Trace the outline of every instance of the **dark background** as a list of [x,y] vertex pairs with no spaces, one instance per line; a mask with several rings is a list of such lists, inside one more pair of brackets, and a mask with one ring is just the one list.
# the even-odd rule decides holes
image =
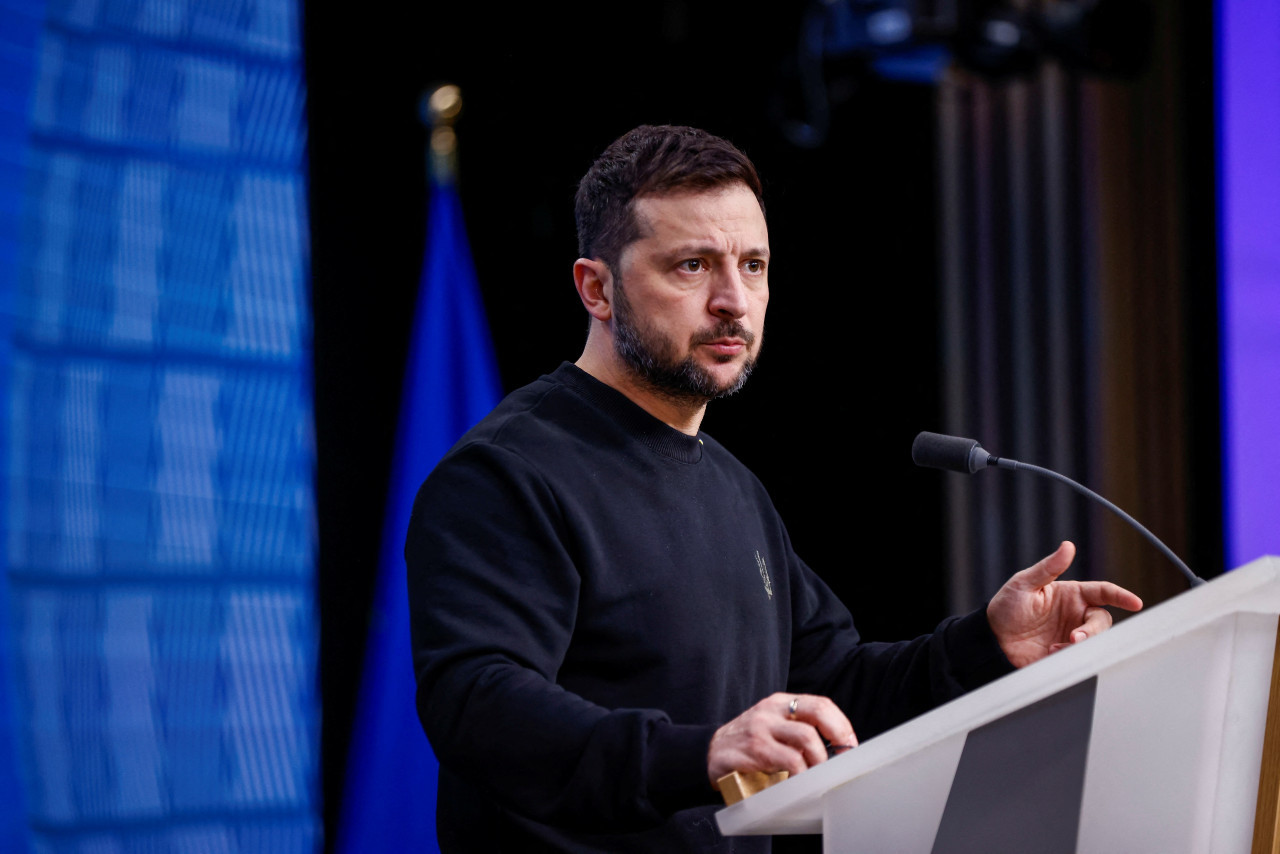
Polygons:
[[794,58],[802,8],[747,11],[740,3],[671,1],[651,4],[595,4],[515,12],[482,4],[394,4],[369,13],[312,3],[306,21],[309,103],[317,429],[325,821],[332,839],[376,567],[406,344],[423,253],[426,131],[417,115],[421,93],[443,81],[462,86],[458,186],[505,389],[510,390],[580,355],[587,323],[570,277],[576,250],[571,201],[577,180],[607,143],[638,123],[691,123],[733,140],[755,160],[765,182],[773,255],[767,335],[760,366],[742,395],[713,404],[703,425],[762,477],[786,521],[797,550],[847,602],[865,638],[894,640],[927,631],[945,615],[943,474],[914,468],[909,447],[918,430],[941,429],[934,87],[877,79],[853,61],[828,67],[834,109],[829,137],[818,149],[788,143],[779,120],[799,113]]

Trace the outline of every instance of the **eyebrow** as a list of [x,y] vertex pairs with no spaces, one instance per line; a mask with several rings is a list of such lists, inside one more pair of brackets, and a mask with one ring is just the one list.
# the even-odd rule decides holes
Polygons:
[[[677,260],[692,256],[706,255],[719,257],[727,254],[718,247],[710,244],[688,244],[674,248],[664,256],[671,260]],[[751,248],[742,253],[743,258],[752,258],[769,259],[771,255],[768,246]]]

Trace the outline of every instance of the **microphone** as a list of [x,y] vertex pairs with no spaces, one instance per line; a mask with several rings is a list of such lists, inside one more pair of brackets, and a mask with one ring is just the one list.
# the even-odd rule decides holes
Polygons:
[[914,440],[912,448],[912,459],[918,466],[935,468],[967,474],[971,474],[988,466],[990,457],[976,440],[921,431]]
[[1128,523],[1175,564],[1193,587],[1205,583],[1175,553],[1143,526],[1113,503],[1066,476],[1045,468],[990,454],[976,440],[928,432],[920,432],[912,444],[912,459],[919,466],[970,474],[987,467],[1002,468],[1033,472],[1064,483],[1080,493],[1098,502]]

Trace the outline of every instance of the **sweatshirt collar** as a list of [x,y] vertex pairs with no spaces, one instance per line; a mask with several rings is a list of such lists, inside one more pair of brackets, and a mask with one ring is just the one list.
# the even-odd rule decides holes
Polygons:
[[701,459],[704,446],[700,436],[691,436],[673,428],[651,415],[620,392],[595,378],[567,360],[558,367],[551,377],[572,389],[614,419],[632,436],[655,452],[681,462],[696,463]]

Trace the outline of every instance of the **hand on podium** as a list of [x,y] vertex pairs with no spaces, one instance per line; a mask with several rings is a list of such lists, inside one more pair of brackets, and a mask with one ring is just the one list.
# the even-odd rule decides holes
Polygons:
[[1059,650],[1080,642],[1109,628],[1113,618],[1104,608],[1112,606],[1131,611],[1141,610],[1142,602],[1135,594],[1110,582],[1094,581],[1081,582],[1057,580],[1070,565],[1075,555],[1075,546],[1070,542],[1063,542],[1056,551],[1032,566],[1013,575],[994,596],[987,607],[988,621],[1005,654],[1016,667],[1023,667]]
[[733,772],[787,772],[792,776],[827,759],[829,752],[824,739],[837,749],[856,746],[857,740],[850,721],[831,699],[822,696],[802,694],[775,693],[759,702],[717,730],[711,741],[708,753],[708,774],[713,786],[718,789],[721,778]]

